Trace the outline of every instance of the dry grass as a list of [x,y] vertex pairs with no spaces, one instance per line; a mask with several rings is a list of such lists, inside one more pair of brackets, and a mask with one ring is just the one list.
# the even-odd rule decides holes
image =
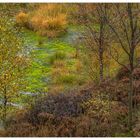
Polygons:
[[49,91],[50,93],[51,94],[58,94],[64,91],[64,86],[61,84],[55,84],[51,86],[53,87],[52,88],[51,87]]
[[83,68],[82,62],[78,61],[77,61],[75,65],[75,67],[77,72],[81,72]]
[[66,64],[65,61],[61,60],[55,60],[53,64],[53,67],[56,68],[63,68],[61,69],[65,68]]
[[40,4],[39,6],[34,9],[34,11],[30,12],[29,15],[22,12],[19,13],[16,17],[16,21],[22,26],[27,26],[27,22],[28,24],[28,26],[38,33],[43,36],[47,36],[53,38],[51,37],[56,37],[66,32],[67,24],[67,14],[65,6],[62,4]]
[[18,25],[26,26],[28,22],[28,18],[29,18],[28,14],[24,13],[25,12],[21,12],[17,15],[16,16],[16,21]]

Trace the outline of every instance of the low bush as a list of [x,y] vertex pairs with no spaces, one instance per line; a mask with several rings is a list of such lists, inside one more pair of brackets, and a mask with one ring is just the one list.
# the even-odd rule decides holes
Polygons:
[[29,22],[28,24],[29,20],[29,15],[23,12],[20,12],[16,17],[16,21],[17,25],[22,26],[28,27],[29,25],[28,26]]
[[75,84],[74,83],[76,79],[76,76],[72,74],[66,74],[59,76],[57,79],[57,83],[71,84]]
[[[10,125],[7,132],[2,133],[2,135],[13,136],[57,136],[62,137],[66,136],[96,137],[100,136],[101,137],[126,136],[139,136],[139,117],[135,117],[133,123],[133,130],[131,133],[128,128],[128,91],[129,93],[128,86],[129,82],[125,82],[121,79],[116,81],[109,79],[105,79],[100,85],[92,84],[92,86],[84,86],[78,90],[74,90],[70,92],[66,93],[48,94],[47,97],[38,99],[35,103],[26,114],[18,118],[14,117],[9,124]],[[139,82],[139,68],[134,70],[134,74],[136,78],[135,82]],[[139,99],[139,91],[136,90],[136,95],[137,95],[136,99]],[[133,100],[135,96],[134,94]]]
[[47,97],[40,99],[38,99],[35,104],[29,112],[29,115],[28,115],[31,121],[34,121],[34,117],[35,118],[36,118],[35,120],[37,120],[36,116],[40,113],[44,112],[55,115],[56,116],[63,116],[69,117],[67,116],[75,117],[83,113],[83,106],[82,108],[81,104],[89,99],[92,95],[91,91],[87,89],[88,90],[84,89],[86,90],[77,91],[75,94],[75,91],[72,91],[68,93],[50,94],[49,93]]
[[120,102],[112,101],[108,101],[108,98],[103,98],[105,99],[101,101],[100,96],[93,96],[93,89],[91,88],[87,89],[83,88],[85,89],[75,92],[67,93],[56,94],[58,95],[49,94],[46,98],[38,99],[33,107],[29,111],[29,112],[15,119],[15,121],[12,120],[7,132],[6,136],[40,136],[44,137],[48,136],[59,137],[86,137],[110,136],[114,136],[117,134],[126,133],[127,131],[124,120],[127,115],[127,108]]
[[55,84],[51,85],[51,87],[49,89],[50,94],[58,94],[64,92],[64,85],[60,84],[62,85],[58,84]]
[[56,68],[64,68],[66,65],[65,61],[61,60],[58,60],[54,61],[53,67]]
[[55,79],[55,78],[64,74],[65,74],[69,73],[67,69],[65,67],[61,68],[57,67],[58,68],[54,68],[52,71],[52,78]]
[[82,105],[85,107],[86,112],[85,114],[89,116],[89,117],[93,119],[94,125],[92,126],[93,136],[112,136],[116,134],[114,133],[121,132],[122,132],[122,130],[126,131],[125,126],[126,124],[122,122],[126,119],[126,118],[128,114],[128,110],[126,106],[124,106],[121,102],[113,101],[109,101],[105,96],[107,95],[104,95],[104,97],[97,97],[89,100]]
[[16,17],[16,21],[19,25],[27,27],[35,31],[39,34],[43,36],[46,36],[51,38],[59,36],[65,33],[66,32],[67,24],[67,13],[64,5],[62,4],[45,4],[41,5],[41,4],[37,7],[35,7],[35,9],[27,14],[20,12]]
[[[119,92],[115,90],[116,86],[112,81],[108,80],[103,82],[100,86],[95,85],[90,87],[83,87],[79,90],[74,90],[68,93],[50,94],[43,98],[38,99],[28,112],[24,115],[19,118],[11,117],[16,119],[12,120],[7,132],[7,136],[57,136],[62,137],[66,136],[96,137],[101,136],[99,137],[116,136],[127,136],[128,134],[127,120],[128,114],[128,106],[123,103],[122,101],[112,97],[117,96],[112,92]],[[137,136],[139,128],[137,126],[134,130]]]
[[49,63],[51,64],[55,64],[53,63],[57,60],[64,60],[66,57],[66,53],[62,51],[55,51],[57,52],[53,53],[49,59]]

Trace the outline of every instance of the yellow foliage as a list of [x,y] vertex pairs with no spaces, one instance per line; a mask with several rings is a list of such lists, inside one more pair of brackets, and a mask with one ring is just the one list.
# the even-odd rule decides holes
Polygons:
[[[1,42],[0,43],[0,72],[1,70],[0,79],[0,96],[3,100],[2,107],[1,105],[0,112],[0,122],[2,119],[2,123],[5,125],[6,120],[7,122],[7,115],[14,112],[14,109],[9,106],[7,103],[10,102],[8,103],[13,103],[15,102],[15,98],[17,99],[19,96],[19,92],[25,88],[26,86],[26,82],[24,78],[26,74],[26,70],[28,66],[27,57],[28,56],[24,57],[23,58],[21,53],[23,48],[22,47],[22,41],[18,36],[18,34],[19,30],[17,30],[12,26],[12,22],[9,21],[9,23],[7,22],[7,18],[1,18],[0,21],[0,30],[2,38]],[[7,102],[6,105],[4,102]]]

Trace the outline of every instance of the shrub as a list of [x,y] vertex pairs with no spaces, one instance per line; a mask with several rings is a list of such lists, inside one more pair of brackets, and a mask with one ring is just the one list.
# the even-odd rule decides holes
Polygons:
[[64,92],[64,86],[59,84],[55,84],[50,86],[52,87],[49,89],[49,93],[51,94],[55,94],[53,95],[58,94]]
[[43,40],[40,36],[38,39],[38,45],[39,47],[43,44]]
[[[140,137],[140,118],[138,117],[137,116],[137,120],[135,124],[133,129],[134,135],[134,136],[139,137]],[[139,116],[139,112],[137,115]]]
[[122,123],[126,118],[128,114],[128,112],[127,107],[122,104],[122,103],[114,101],[110,101],[104,97],[104,99],[101,97],[97,97],[92,99],[91,99],[83,104],[85,108],[86,112],[86,116],[87,114],[91,119],[92,117],[92,122],[94,122],[94,125],[92,126],[93,136],[112,136],[116,133],[118,132],[122,133],[122,129],[124,132],[126,131],[125,126],[127,124],[123,123],[125,124]]
[[57,51],[54,55],[54,56],[56,59],[60,59],[62,60],[67,57],[66,56],[65,52],[61,51]]
[[[15,121],[11,123],[6,135],[17,136],[60,136],[58,137],[65,136],[95,136],[115,136],[119,134],[126,134],[127,130],[126,123],[125,119],[128,114],[127,106],[126,106],[120,102],[112,100],[108,100],[108,94],[104,91],[110,91],[110,87],[105,86],[109,83],[105,83],[100,87],[96,88],[91,86],[86,88],[84,87],[80,90],[74,90],[68,93],[50,94],[43,98],[38,99],[35,103],[26,114],[21,116],[20,119],[13,117]],[[99,88],[103,88],[100,92]]]
[[86,83],[86,80],[84,76],[80,75],[77,77],[77,81],[78,85],[82,85]]
[[[38,7],[34,7],[36,8],[31,12],[30,11],[29,16],[26,14],[22,12],[18,14],[16,19],[17,23],[18,23],[22,26],[31,26],[30,29],[32,29],[38,33],[43,36],[54,37],[60,36],[62,34],[66,32],[67,24],[67,15],[66,11],[65,6],[62,5],[64,4],[45,4],[41,5],[41,3]],[[29,17],[31,18],[28,18]]]
[[66,64],[65,65],[65,61],[61,60],[57,60],[55,61],[54,62],[53,67],[56,68],[64,68]]
[[77,93],[74,92],[76,91],[72,91],[68,93],[50,94],[49,93],[47,97],[40,99],[38,99],[35,104],[31,109],[29,112],[29,115],[28,115],[30,119],[29,119],[30,121],[35,123],[38,118],[37,119],[38,114],[45,112],[46,113],[52,114],[59,117],[72,117],[76,116],[75,117],[83,113],[83,107],[81,105],[83,102],[88,100],[92,95],[92,93],[85,89],[84,91],[77,91]]
[[49,30],[53,29],[51,30],[55,29],[58,30],[56,29],[61,29],[65,28],[66,24],[67,24],[66,19],[66,15],[64,14],[60,14],[56,17],[51,17],[46,20],[45,20],[42,22],[42,26],[44,29],[48,30],[51,29]]
[[64,74],[66,75],[62,75],[57,78],[57,83],[71,84],[73,84],[75,82],[76,78],[76,76],[71,74]]
[[50,58],[49,61],[50,64],[55,64],[53,63],[57,60],[62,60],[66,58],[66,56],[65,52],[61,51],[57,51],[54,53],[53,54]]
[[2,130],[0,130],[0,137],[5,137],[6,135],[6,131]]
[[83,68],[82,62],[81,62],[78,60],[75,65],[75,67],[77,72],[81,72],[81,71]]
[[[118,71],[116,78],[119,80],[123,79],[124,78],[129,78],[129,74],[130,74],[128,69],[127,69],[123,67]],[[140,68],[139,67],[135,67],[133,73],[133,78],[138,80],[139,78],[140,80]],[[131,66],[128,65],[127,67],[129,68]]]
[[20,12],[16,17],[16,23],[21,26],[26,26],[27,27],[29,20],[28,14],[24,13],[25,12]]
[[[30,110],[29,112],[19,118],[16,118],[14,123],[13,121],[7,132],[8,137],[9,136],[53,136],[53,137],[57,136],[62,137],[71,136],[84,137],[90,136],[88,137],[95,136],[114,136],[117,134],[124,133],[125,135],[126,130],[122,122],[124,117],[127,115],[127,111],[124,105],[118,102],[113,101],[109,103],[107,99],[101,100],[98,97],[94,98],[92,96],[92,89],[84,89],[79,92],[62,93],[57,95],[49,94],[46,98],[38,99],[35,104]],[[110,104],[111,108],[108,108]]]
[[42,18],[40,17],[35,17],[35,16],[31,18],[30,22],[32,27],[34,31],[39,31],[41,28],[42,22]]
[[78,126],[78,123],[76,123],[75,118],[65,117],[57,117],[51,114],[47,113],[42,113],[38,114],[38,119],[40,122],[37,126],[33,125],[26,120],[24,123],[15,123],[17,124],[11,123],[11,127],[9,127],[8,131],[4,134],[1,135],[3,136],[20,136],[25,137],[29,136],[44,137],[66,137],[75,136],[75,129],[77,124]]
[[55,78],[64,74],[67,74],[68,72],[68,70],[64,67],[65,68],[61,68],[57,67],[59,68],[54,68],[52,71],[52,77]]

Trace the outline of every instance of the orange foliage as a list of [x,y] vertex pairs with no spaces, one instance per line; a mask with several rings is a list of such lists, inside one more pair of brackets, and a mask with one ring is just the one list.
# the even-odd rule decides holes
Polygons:
[[16,22],[22,26],[28,26],[28,28],[32,29],[40,34],[40,35],[45,36],[52,37],[56,37],[64,33],[65,33],[67,25],[67,13],[65,7],[64,8],[63,4],[40,4],[36,9],[35,7],[34,11],[29,13],[30,14],[26,14],[22,12],[20,12],[16,17]]
[[25,12],[21,12],[16,16],[16,20],[17,24],[24,26],[26,26],[28,22],[28,14],[24,13]]

